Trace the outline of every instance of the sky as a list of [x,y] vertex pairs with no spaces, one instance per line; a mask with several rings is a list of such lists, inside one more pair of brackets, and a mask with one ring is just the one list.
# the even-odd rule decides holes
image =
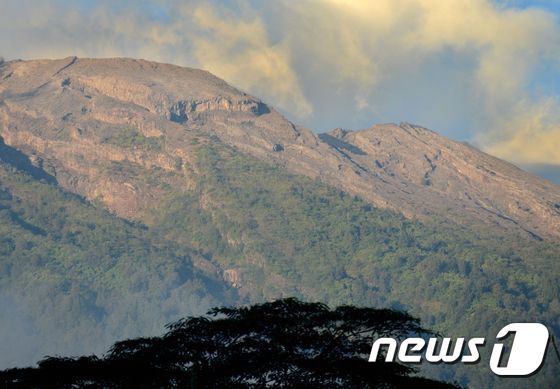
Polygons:
[[0,55],[7,59],[57,58],[75,55],[82,57],[134,57],[205,69],[275,106],[293,121],[321,133],[333,128],[362,129],[380,123],[407,121],[430,128],[455,140],[466,141],[492,154],[553,179],[560,170],[560,1],[554,0],[271,0],[114,1],[68,0],[0,0]]

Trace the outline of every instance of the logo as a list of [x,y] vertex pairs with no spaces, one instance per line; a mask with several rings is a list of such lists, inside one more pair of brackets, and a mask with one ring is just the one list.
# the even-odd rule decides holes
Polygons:
[[[407,338],[399,344],[395,338],[381,338],[374,341],[368,362],[377,362],[380,351],[386,348],[385,362],[393,362],[396,355],[401,363],[419,363],[424,360],[430,363],[478,363],[480,359],[479,347],[483,346],[486,342],[485,338],[478,337],[469,339],[461,338],[455,339],[453,347],[451,347],[452,338],[431,338],[427,340],[423,338]],[[503,340],[510,334],[514,334],[513,342],[507,359],[504,342],[496,342],[493,346],[489,365],[493,373],[499,376],[529,376],[538,370],[543,362],[549,339],[549,333],[547,327],[539,323],[512,323],[504,327],[497,333],[496,340]]]
[[531,374],[537,370],[541,365],[545,355],[549,337],[549,333],[547,329],[544,325],[537,323],[513,323],[506,326],[499,331],[497,335],[497,339],[501,339],[505,337],[510,333],[515,332],[515,337],[507,364],[504,368],[499,366],[503,351],[504,345],[500,343],[494,345],[491,356],[490,363],[490,368],[496,375],[503,376],[526,376]]

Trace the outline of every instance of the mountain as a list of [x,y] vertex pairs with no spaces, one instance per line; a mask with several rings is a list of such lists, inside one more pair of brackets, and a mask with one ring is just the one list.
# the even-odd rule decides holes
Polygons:
[[168,242],[164,245],[151,237],[145,228],[114,217],[105,210],[97,209],[76,196],[62,191],[53,184],[54,178],[33,167],[23,155],[5,145],[0,145],[0,305],[2,312],[0,323],[0,366],[4,367],[15,364],[26,365],[48,354],[92,352],[104,352],[107,345],[120,336],[132,337],[149,333],[158,334],[165,323],[177,317],[202,313],[213,305],[233,300],[235,293],[213,274],[204,272],[194,266],[198,253]]
[[[377,125],[367,130],[353,132],[338,129],[326,134],[317,135],[288,121],[271,107],[204,71],[131,59],[80,59],[72,57],[55,61],[16,61],[3,64],[0,88],[2,135],[8,145],[24,150],[53,172],[62,186],[91,200],[98,199],[125,218],[142,220],[142,213],[160,193],[152,186],[114,180],[106,165],[127,160],[151,169],[158,168],[185,176],[183,165],[189,162],[190,143],[199,132],[218,137],[220,141],[254,157],[285,168],[291,172],[314,178],[361,197],[376,206],[396,210],[408,217],[422,218],[435,214],[466,223],[481,223],[532,236],[536,239],[560,239],[560,187],[461,143],[457,143],[424,128],[408,124]],[[169,183],[188,188],[188,179]]]
[[[98,330],[109,340],[154,331],[154,325],[213,302],[257,302],[289,295],[336,304],[402,307],[423,319],[423,323],[452,336],[495,336],[496,324],[523,320],[543,322],[560,335],[559,245],[560,241],[560,187],[470,147],[411,124],[385,124],[361,131],[336,130],[320,135],[291,123],[273,108],[204,71],[133,59],[80,59],[73,57],[60,60],[10,61],[0,66],[0,152],[7,167],[1,181],[9,222],[4,228],[16,244],[8,244],[0,256],[4,269],[22,265],[21,271],[3,271],[0,294],[17,294],[11,306],[26,312],[44,335],[60,320],[67,321],[65,329],[52,336],[70,339],[94,339],[86,332],[97,309],[108,313],[100,316]],[[454,370],[455,378],[480,388],[493,382],[483,367]],[[62,305],[49,315],[43,313],[43,289],[32,287],[41,280],[51,286],[53,306],[70,297],[81,310]],[[75,226],[88,249],[76,244],[62,219]],[[85,213],[98,222],[101,235],[82,226]],[[539,382],[553,382],[555,367],[547,366],[538,376]],[[25,250],[27,240],[40,239],[32,257]],[[176,294],[177,285],[198,284],[197,290]],[[90,294],[63,286],[69,282],[88,289]],[[133,297],[118,305],[118,293]],[[524,385],[526,381],[505,381],[507,386]],[[136,321],[136,328],[129,330],[126,323]],[[130,310],[146,313],[138,318]]]

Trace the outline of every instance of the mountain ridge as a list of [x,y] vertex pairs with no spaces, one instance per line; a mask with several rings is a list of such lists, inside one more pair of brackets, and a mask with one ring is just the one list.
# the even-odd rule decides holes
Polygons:
[[[5,142],[34,156],[34,160],[56,171],[55,175],[73,177],[60,180],[62,186],[91,200],[97,199],[122,216],[137,220],[143,218],[136,212],[158,197],[158,190],[130,182],[128,188],[100,174],[92,174],[93,169],[78,160],[102,165],[102,159],[120,162],[126,160],[174,172],[174,165],[189,160],[189,143],[198,132],[217,136],[219,140],[255,157],[283,167],[292,172],[314,178],[361,197],[377,206],[396,210],[408,217],[424,218],[437,213],[467,223],[482,223],[538,239],[560,240],[560,187],[523,171],[508,163],[419,126],[406,123],[377,125],[365,130],[318,134],[292,123],[262,101],[236,89],[225,82],[205,71],[133,59],[85,59],[69,57],[61,60],[13,61],[4,63],[0,69],[0,122]],[[157,150],[138,149],[143,145],[132,144],[126,151],[106,140],[123,128],[132,128],[144,140],[163,139]],[[183,169],[178,169],[178,175],[188,176]],[[126,204],[137,204],[128,210]],[[92,145],[99,151],[91,152]]]

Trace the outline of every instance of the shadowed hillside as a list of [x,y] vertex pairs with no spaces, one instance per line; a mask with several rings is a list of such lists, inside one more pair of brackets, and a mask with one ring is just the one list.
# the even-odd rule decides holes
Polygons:
[[206,274],[193,266],[193,259],[197,254],[184,246],[179,247],[171,242],[162,243],[152,238],[146,228],[118,219],[101,209],[96,209],[76,196],[66,193],[48,183],[49,179],[37,180],[7,163],[4,153],[0,165],[0,307],[2,311],[0,322],[0,366],[26,365],[48,353],[67,354],[102,351],[113,341],[124,336],[134,336],[159,331],[162,325],[186,314],[202,313],[211,306],[229,300],[229,295],[235,295],[213,274]]

